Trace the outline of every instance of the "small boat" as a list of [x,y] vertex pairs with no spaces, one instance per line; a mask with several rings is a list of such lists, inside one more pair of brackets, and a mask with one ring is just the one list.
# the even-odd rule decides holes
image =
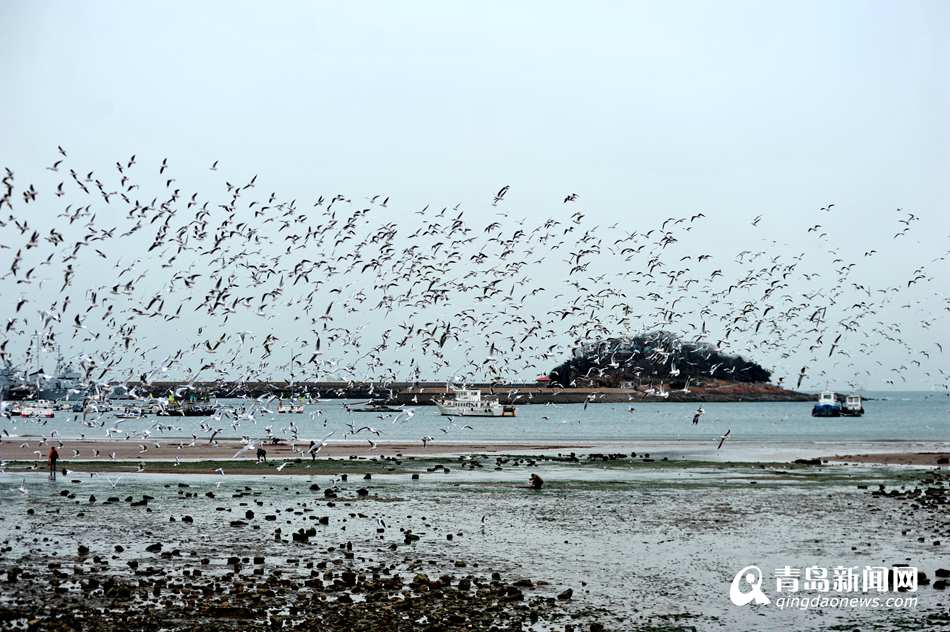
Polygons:
[[402,412],[402,408],[389,406],[384,401],[371,401],[356,407],[352,407],[348,405],[344,405],[347,412],[370,413],[397,413]]
[[213,406],[191,406],[187,407],[166,407],[156,414],[160,416],[205,417],[214,415],[217,409]]
[[132,408],[130,407],[125,409],[114,414],[116,418],[121,419],[137,419],[143,417],[143,410],[138,408]]
[[828,391],[820,393],[818,401],[813,408],[811,415],[814,417],[840,417],[842,409],[835,393]]
[[482,399],[480,390],[466,389],[459,389],[454,392],[454,397],[450,399],[433,400],[442,415],[449,416],[509,417],[516,417],[516,407],[511,405],[503,405],[493,399]]
[[854,394],[849,394],[846,398],[843,406],[841,407],[840,414],[844,416],[863,416],[864,410],[862,399],[860,395]]
[[285,404],[282,402],[278,402],[277,413],[288,414],[300,414],[304,413],[304,404],[295,404],[293,403]]
[[19,408],[19,416],[27,418],[34,417],[49,418],[53,418],[55,414],[53,403],[45,400],[22,402]]
[[206,395],[200,395],[193,393],[189,393],[186,399],[180,401],[175,397],[174,393],[169,393],[166,404],[155,414],[162,416],[202,417],[215,415],[218,410],[218,406]]

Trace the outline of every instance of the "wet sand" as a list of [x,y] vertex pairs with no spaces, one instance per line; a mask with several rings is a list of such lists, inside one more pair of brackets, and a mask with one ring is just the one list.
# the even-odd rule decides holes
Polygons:
[[[950,568],[950,557],[942,544],[950,535],[943,495],[917,491],[949,486],[946,472],[894,467],[774,467],[717,463],[607,467],[601,458],[546,460],[499,456],[417,459],[416,464],[440,461],[452,468],[426,469],[417,479],[406,473],[375,477],[341,476],[342,467],[375,465],[364,459],[321,459],[326,468],[311,478],[175,476],[147,472],[132,476],[63,477],[53,484],[41,472],[0,474],[0,577],[8,582],[0,600],[0,620],[20,629],[263,630],[273,628],[382,631],[483,630],[573,630],[852,629],[935,629],[948,624],[942,569]],[[918,589],[919,606],[907,609],[819,610],[736,608],[728,602],[729,580],[748,563],[770,569],[813,563],[823,566],[908,563],[934,581]],[[522,488],[532,471],[546,480],[541,491]]]
[[[199,440],[192,447],[191,440],[171,440],[145,441],[133,439],[127,440],[85,440],[65,439],[58,451],[63,461],[106,461],[113,460],[173,461],[177,458],[183,461],[232,460],[255,461],[255,450],[236,440],[222,440],[216,445],[209,444],[207,440]],[[530,452],[583,450],[593,447],[593,442],[498,442],[430,442],[426,447],[420,442],[377,442],[375,448],[366,441],[350,441],[330,442],[319,451],[318,458],[372,457],[401,455],[408,456],[441,456],[474,453]],[[41,445],[38,437],[20,437],[15,439],[8,439],[0,443],[0,460],[46,460],[51,440]],[[308,441],[294,443],[264,444],[269,461],[302,458],[309,460]]]
[[890,452],[888,453],[862,454],[848,455],[836,455],[832,457],[827,457],[827,461],[838,462],[865,463],[870,464],[932,466],[940,466],[947,467],[950,462],[950,452]]

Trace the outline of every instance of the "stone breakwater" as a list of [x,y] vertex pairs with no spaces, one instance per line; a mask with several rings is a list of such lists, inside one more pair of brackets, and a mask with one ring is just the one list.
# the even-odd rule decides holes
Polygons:
[[[745,383],[714,380],[702,386],[690,386],[686,389],[677,389],[661,384],[654,385],[653,391],[645,386],[634,388],[540,386],[536,384],[470,384],[466,387],[482,390],[484,396],[491,396],[506,404],[615,403],[628,403],[642,400],[654,402],[666,401],[683,402],[758,402],[815,401],[815,395],[785,389],[777,385],[761,383]],[[396,405],[432,405],[434,399],[444,398],[448,393],[445,383],[389,383],[299,382],[291,385],[286,382],[199,382],[194,384],[195,388],[220,398],[274,395],[280,397],[305,396],[326,399],[372,399]],[[163,398],[168,392],[181,388],[184,384],[177,382],[156,382],[143,389],[141,385],[129,384],[129,388],[135,388],[140,396],[146,393]],[[657,396],[658,391],[665,395]]]

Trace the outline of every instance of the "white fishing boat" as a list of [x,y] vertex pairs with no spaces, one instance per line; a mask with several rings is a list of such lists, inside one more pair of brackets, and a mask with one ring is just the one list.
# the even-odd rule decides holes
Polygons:
[[516,407],[511,405],[503,405],[493,399],[482,399],[481,391],[476,389],[457,389],[452,393],[452,397],[434,401],[441,414],[447,416],[511,417],[516,416]]
[[863,401],[861,396],[856,394],[850,394],[846,396],[844,404],[841,408],[840,414],[844,416],[862,416],[864,413]]

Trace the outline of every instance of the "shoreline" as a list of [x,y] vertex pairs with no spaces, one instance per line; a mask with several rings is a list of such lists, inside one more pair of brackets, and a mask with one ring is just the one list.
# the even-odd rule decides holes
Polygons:
[[[255,450],[237,440],[223,440],[212,446],[202,440],[191,446],[183,440],[160,440],[157,448],[154,441],[101,439],[67,439],[56,441],[62,462],[143,461],[175,461],[176,457],[183,462],[204,460],[255,461]],[[517,451],[587,450],[597,446],[597,442],[471,442],[432,442],[425,446],[419,441],[380,441],[373,447],[366,441],[329,442],[317,453],[317,459],[398,456],[447,456],[471,453],[495,453]],[[39,437],[24,437],[0,442],[0,459],[7,461],[18,460],[38,460],[46,462],[50,441],[40,444]],[[300,459],[310,461],[310,456],[306,452],[309,441],[298,441],[293,444],[285,442],[277,444],[263,443],[269,461]],[[39,448],[41,455],[34,454]],[[76,456],[72,450],[79,450]]]
[[[716,441],[670,439],[562,441],[432,441],[425,445],[420,441],[370,441],[352,439],[328,442],[316,453],[316,462],[389,462],[404,459],[446,458],[467,455],[519,455],[539,457],[560,454],[584,456],[591,454],[635,455],[640,458],[652,455],[655,459],[684,460],[715,463],[730,462],[792,462],[798,459],[819,459],[827,463],[857,463],[891,465],[943,466],[942,459],[950,459],[950,442],[905,440],[803,442],[770,442],[759,440],[734,440],[721,450],[716,448]],[[24,435],[0,440],[0,461],[30,463],[45,468],[50,445],[56,444],[62,465],[71,467],[122,462],[184,464],[211,461],[244,465],[256,463],[256,446],[263,444],[268,462],[311,463],[308,440],[273,444],[257,441],[247,444],[237,439],[223,438],[210,445],[207,440],[194,441],[190,438],[131,439],[65,438],[52,440],[46,437]]]
[[950,452],[880,452],[882,453],[842,455],[834,455],[825,459],[830,462],[843,463],[855,463],[885,465],[904,465],[950,467]]
[[[379,443],[374,449],[359,442],[328,444],[313,459],[304,451],[307,444],[298,442],[296,452],[289,445],[267,446],[267,461],[257,462],[255,448],[247,449],[238,441],[224,441],[216,446],[201,445],[179,448],[170,442],[142,453],[138,442],[87,439],[80,441],[64,440],[57,469],[67,475],[83,473],[150,474],[271,476],[309,476],[326,473],[359,475],[416,474],[428,471],[450,471],[443,463],[462,469],[496,468],[502,462],[528,465],[557,464],[583,467],[660,468],[714,468],[747,466],[766,467],[844,467],[850,465],[950,468],[950,452],[944,444],[934,451],[910,451],[903,448],[903,442],[893,442],[890,450],[881,444],[876,452],[828,455],[828,450],[798,450],[792,447],[770,451],[741,450],[727,452],[684,449],[670,450],[671,444],[637,444],[636,448],[603,442],[497,442],[464,442],[423,445],[404,442]],[[46,472],[46,442],[45,446],[0,444],[1,472]]]

